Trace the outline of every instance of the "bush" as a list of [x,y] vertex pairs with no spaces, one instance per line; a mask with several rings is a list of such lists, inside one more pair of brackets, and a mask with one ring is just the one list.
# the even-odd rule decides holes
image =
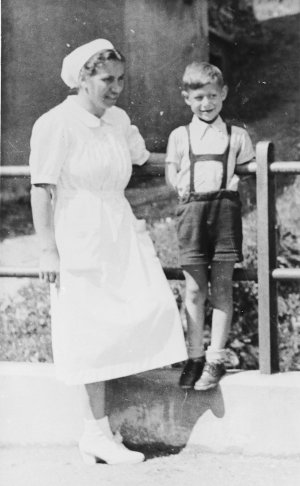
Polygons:
[[[0,359],[13,361],[52,362],[50,311],[49,306],[49,291],[48,286],[36,281],[30,281],[30,283],[20,288],[14,296],[0,300],[0,338],[1,342]],[[233,287],[234,309],[232,325],[228,342],[228,367],[246,369],[258,369],[258,306],[257,302],[258,288],[256,282],[234,282]],[[278,322],[280,366],[281,371],[300,370],[300,295],[298,283],[280,283],[278,287]],[[163,265],[168,266],[177,266],[178,262],[174,219],[168,218],[150,223],[148,226]],[[291,242],[295,241],[289,232],[282,232],[279,254],[279,265],[291,266],[290,258],[295,259],[295,252],[291,251]],[[171,281],[170,285],[173,291],[181,316],[184,330],[186,323],[184,309],[184,282],[178,281]],[[245,260],[244,267],[256,267],[256,247],[249,245]],[[206,347],[210,341],[211,315],[211,308],[208,301],[204,337]]]
[[7,297],[0,301],[0,340],[1,344],[0,355],[0,360],[17,361],[44,362],[52,361],[51,330],[49,302],[49,288],[44,284],[31,281],[28,285],[24,285],[13,297]]

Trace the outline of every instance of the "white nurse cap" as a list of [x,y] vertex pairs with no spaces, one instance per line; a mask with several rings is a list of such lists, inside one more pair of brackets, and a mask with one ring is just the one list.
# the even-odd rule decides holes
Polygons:
[[65,84],[71,88],[75,88],[79,86],[78,85],[80,70],[89,59],[98,52],[105,50],[114,50],[114,47],[111,42],[105,39],[96,39],[75,49],[63,59],[63,61],[61,73],[61,77]]

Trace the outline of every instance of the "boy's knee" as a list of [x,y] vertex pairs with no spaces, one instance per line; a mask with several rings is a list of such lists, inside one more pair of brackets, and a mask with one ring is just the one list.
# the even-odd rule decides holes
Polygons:
[[211,297],[210,300],[213,307],[224,308],[226,308],[231,305],[232,301],[232,285],[228,286],[224,286],[221,288],[216,289],[212,289],[211,293]]
[[186,289],[186,299],[194,304],[203,303],[206,301],[207,297],[207,291],[206,289],[202,289],[197,286],[188,286]]

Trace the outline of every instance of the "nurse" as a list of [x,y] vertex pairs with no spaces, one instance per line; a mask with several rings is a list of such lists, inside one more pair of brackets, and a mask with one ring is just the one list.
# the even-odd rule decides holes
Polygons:
[[93,464],[98,458],[109,464],[136,463],[144,460],[143,454],[128,449],[117,441],[110,428],[108,418],[105,414],[105,381],[186,360],[185,344],[180,320],[173,295],[166,280],[143,221],[137,221],[124,194],[132,171],[132,164],[143,165],[150,157],[137,127],[132,125],[125,111],[115,106],[124,84],[124,58],[107,39],[97,39],[74,50],[63,61],[61,77],[68,86],[76,89],[76,94],[68,96],[64,101],[40,117],[35,123],[32,131],[30,160],[32,191],[31,196],[34,225],[40,242],[40,278],[51,285],[52,345],[57,378],[69,385],[81,385],[85,427],[78,446],[85,462]]

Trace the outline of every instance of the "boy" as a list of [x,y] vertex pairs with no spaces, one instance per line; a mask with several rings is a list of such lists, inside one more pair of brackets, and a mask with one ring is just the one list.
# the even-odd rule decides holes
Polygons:
[[[225,373],[226,343],[232,319],[232,278],[235,262],[242,262],[242,234],[241,205],[238,192],[238,178],[234,173],[235,165],[250,162],[254,156],[254,150],[248,134],[243,128],[227,126],[219,115],[228,91],[221,72],[217,67],[205,62],[194,62],[186,67],[183,78],[182,96],[194,115],[189,125],[176,128],[169,137],[166,162],[166,182],[177,191],[179,198],[179,205],[177,209],[177,228],[180,262],[184,272],[186,283],[186,293],[185,302],[187,321],[188,360],[182,372],[179,384],[184,389],[208,390],[216,386]],[[205,304],[208,294],[208,269],[209,265],[211,273],[211,294],[210,298],[213,309],[212,320],[211,343],[205,354],[203,343],[203,332],[205,317]]]

